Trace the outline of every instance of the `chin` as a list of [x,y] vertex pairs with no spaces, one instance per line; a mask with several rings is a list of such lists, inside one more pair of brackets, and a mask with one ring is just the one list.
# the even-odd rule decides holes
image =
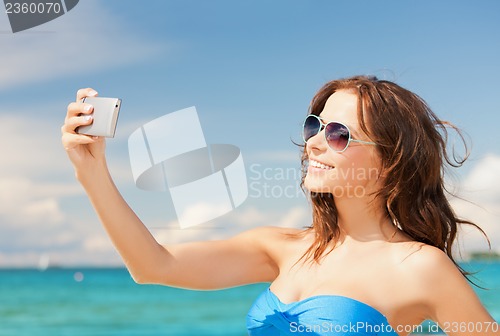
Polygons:
[[331,194],[336,198],[361,198],[366,196],[371,189],[367,188],[367,184],[359,183],[361,181],[342,180],[332,179],[326,180],[318,176],[312,175],[306,175],[304,182],[304,187],[307,191],[315,193],[327,193]]
[[329,185],[325,185],[324,180],[308,176],[306,176],[304,182],[304,187],[307,191],[311,192],[320,193],[331,193],[331,191],[336,187]]

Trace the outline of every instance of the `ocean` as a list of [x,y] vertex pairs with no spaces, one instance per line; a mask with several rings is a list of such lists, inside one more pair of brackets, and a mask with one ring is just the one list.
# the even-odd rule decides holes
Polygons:
[[[45,336],[66,335],[71,336],[138,335],[142,336],[157,335],[198,335],[202,336],[217,335],[246,335],[245,316],[252,303],[269,284],[258,284],[217,291],[193,291],[154,285],[139,285],[134,283],[126,269],[118,268],[113,269],[81,268],[65,269],[61,268],[42,271],[34,269],[8,269],[0,270],[0,335],[17,336],[27,335],[34,336]],[[473,262],[467,268],[482,271],[476,275],[476,283],[490,290],[475,289],[481,300],[495,320],[500,321],[500,262]]]

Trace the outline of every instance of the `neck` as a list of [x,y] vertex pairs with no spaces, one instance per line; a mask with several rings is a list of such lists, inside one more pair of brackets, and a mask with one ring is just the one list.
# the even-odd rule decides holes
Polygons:
[[389,241],[397,230],[386,214],[383,206],[380,201],[372,197],[354,198],[335,198],[334,202],[338,212],[338,223],[341,234],[341,241],[350,240],[360,241],[364,242],[369,241]]

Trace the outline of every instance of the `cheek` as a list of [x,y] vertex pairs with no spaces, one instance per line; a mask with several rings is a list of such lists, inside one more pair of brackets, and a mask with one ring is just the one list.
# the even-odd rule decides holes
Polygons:
[[329,174],[328,179],[325,183],[333,190],[334,189],[356,190],[358,194],[368,194],[376,190],[379,182],[380,168],[378,157],[374,156],[372,152],[358,148],[352,148],[352,151],[337,161],[336,169]]
[[359,150],[353,148],[351,152],[343,158],[338,167],[337,174],[338,178],[353,185],[364,185],[378,178],[380,171],[378,162],[371,152],[372,151]]

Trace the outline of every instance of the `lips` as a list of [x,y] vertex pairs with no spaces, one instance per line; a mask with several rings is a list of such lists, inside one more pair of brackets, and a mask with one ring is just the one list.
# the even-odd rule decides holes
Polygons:
[[334,168],[333,166],[330,166],[315,160],[311,159],[309,159],[309,166],[317,168],[326,170],[330,170]]

